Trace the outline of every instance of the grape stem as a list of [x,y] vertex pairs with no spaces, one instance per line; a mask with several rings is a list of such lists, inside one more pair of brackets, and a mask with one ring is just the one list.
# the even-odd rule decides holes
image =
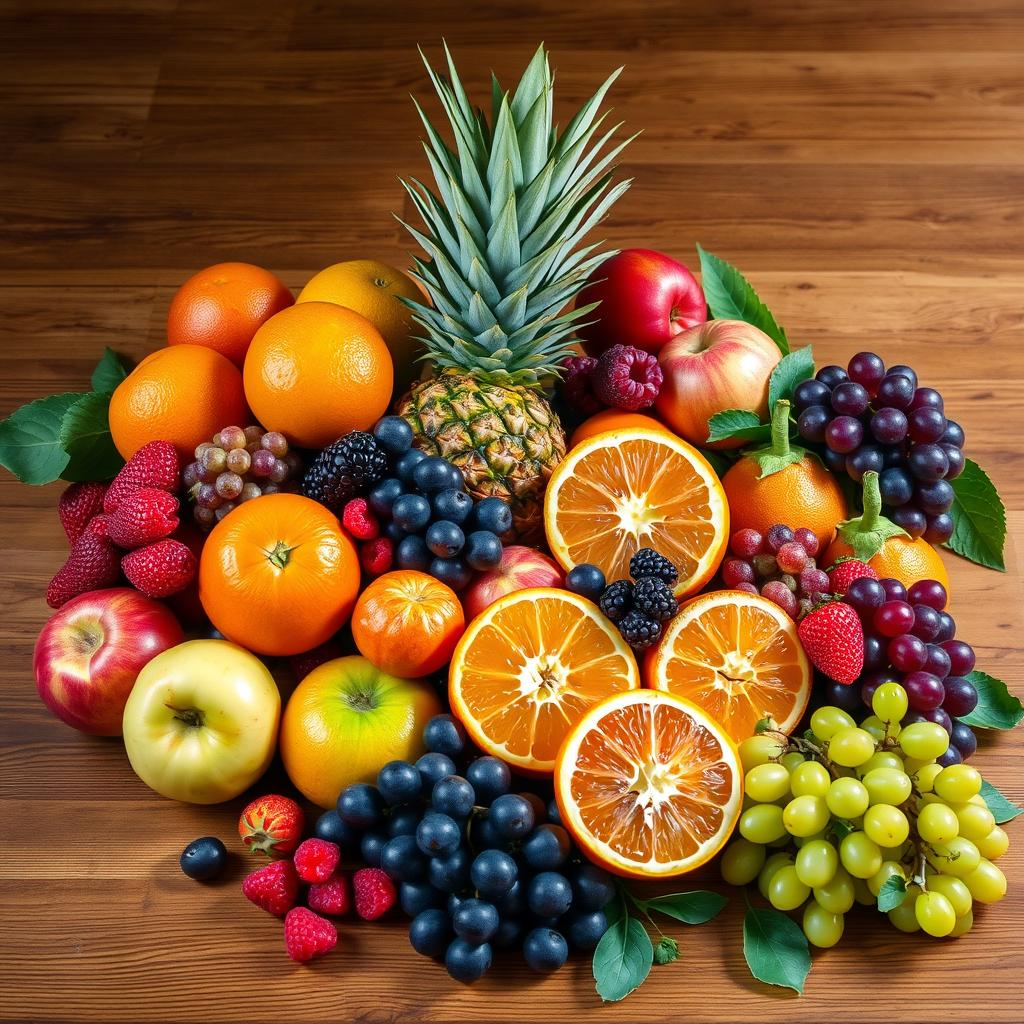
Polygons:
[[764,732],[779,737],[787,752],[791,749],[811,756],[825,767],[833,779],[839,778],[839,771],[827,755],[827,745],[819,746],[803,737],[789,736],[779,730],[765,728]]

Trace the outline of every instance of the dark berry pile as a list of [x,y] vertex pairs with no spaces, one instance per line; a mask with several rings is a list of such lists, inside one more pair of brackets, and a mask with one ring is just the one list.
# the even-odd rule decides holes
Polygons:
[[472,757],[461,725],[451,715],[439,715],[429,722],[423,735],[429,752],[414,763],[393,760],[380,770],[376,785],[350,785],[339,798],[337,811],[327,812],[317,824],[316,834],[339,844],[348,854],[357,854],[369,866],[382,868],[398,886],[400,906],[410,919],[409,940],[417,953],[443,961],[452,978],[467,984],[478,979],[490,968],[495,950],[519,948],[529,967],[544,974],[563,966],[571,948],[592,952],[609,925],[603,909],[617,892],[611,876],[582,859],[561,824],[555,804],[531,792],[513,792],[513,778],[507,764],[491,756]]
[[949,512],[954,496],[951,482],[964,468],[964,431],[959,424],[945,417],[943,399],[935,389],[919,387],[915,371],[901,364],[886,369],[879,355],[864,351],[852,357],[846,370],[838,366],[825,366],[795,389],[794,398],[800,436],[817,450],[828,469],[860,482],[867,471],[877,471],[885,515],[914,538],[922,537],[934,544],[944,543],[952,534],[953,522]]

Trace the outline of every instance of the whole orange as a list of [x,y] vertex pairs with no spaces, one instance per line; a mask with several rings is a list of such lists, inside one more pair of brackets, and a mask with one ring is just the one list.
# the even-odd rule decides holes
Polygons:
[[295,303],[291,291],[270,271],[248,263],[228,262],[214,265],[196,273],[181,286],[170,304],[167,322],[168,345],[188,344],[204,346],[219,352],[241,367],[248,347],[258,328],[274,314]]
[[639,413],[610,408],[594,414],[580,424],[570,437],[569,448],[573,447],[580,442],[605,431],[633,427],[661,430],[672,432],[654,417]]
[[164,440],[174,444],[184,462],[191,461],[196,445],[208,440],[226,424],[249,422],[241,373],[230,360],[212,349],[193,344],[160,349],[146,357],[118,386],[112,395],[109,408],[109,424],[113,440],[120,454],[127,459],[146,443],[155,440]]
[[381,333],[363,315],[332,303],[311,301],[298,304],[276,314],[258,330],[248,350],[243,371],[245,395],[257,419],[268,430],[282,432],[293,443],[308,448],[322,448],[351,430],[367,430],[385,413],[392,397],[393,363]]
[[352,621],[353,637],[359,652],[382,671],[404,678],[418,678],[436,671],[448,662],[465,628],[463,608],[455,592],[445,584],[424,573],[411,570],[400,570],[384,574],[369,585],[358,598]]
[[[883,578],[895,578],[908,588],[919,580],[932,579],[940,581],[951,598],[951,590],[947,570],[936,549],[922,538],[912,540],[906,537],[894,536],[885,540],[880,551],[868,560],[868,564]],[[853,556],[853,548],[838,536],[818,562],[824,568],[828,568],[840,558]]]
[[296,494],[277,493],[253,499],[240,505],[216,525],[204,544],[199,570],[199,597],[213,625],[230,640],[257,653],[280,656],[301,653],[324,642],[348,621],[358,592],[360,571],[356,549],[335,516],[320,504]]

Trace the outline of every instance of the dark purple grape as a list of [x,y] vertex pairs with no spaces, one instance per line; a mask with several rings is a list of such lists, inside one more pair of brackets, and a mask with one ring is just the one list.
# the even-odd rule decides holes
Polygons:
[[889,368],[888,374],[893,375],[893,374],[903,376],[910,380],[915,390],[918,385],[918,378],[916,372],[909,366],[902,364],[898,364]]
[[866,707],[870,707],[875,690],[884,683],[894,680],[894,674],[890,671],[873,671],[866,674],[862,677],[860,689],[860,697]]
[[825,705],[837,707],[849,713],[855,713],[861,710],[861,689],[855,684],[849,685],[842,684],[832,680],[828,680],[824,690]]
[[949,462],[945,451],[936,444],[917,444],[912,446],[907,457],[908,466],[912,474],[919,480],[925,482],[931,482],[944,478],[949,468]]
[[948,444],[958,448],[962,448],[965,442],[965,434],[961,425],[953,420],[947,418],[945,430],[940,440],[943,444]]
[[955,636],[956,630],[955,620],[948,613],[944,611],[940,613],[940,627],[933,641],[935,643],[941,643],[950,640]]
[[945,476],[945,480],[952,480],[958,477],[962,473],[965,463],[965,457],[961,449],[945,443],[943,443],[938,446],[943,450],[947,457],[949,467]]
[[913,496],[914,504],[929,516],[937,516],[948,511],[953,502],[954,496],[953,486],[945,480],[939,480],[931,483],[918,485]]
[[943,414],[937,409],[930,407],[922,407],[911,411],[908,418],[908,431],[911,441],[915,443],[931,443],[939,441],[945,429],[946,420]]
[[870,621],[874,612],[886,599],[885,591],[879,580],[868,577],[862,577],[852,581],[849,585],[844,596],[843,600],[853,608],[863,620]]
[[932,544],[942,544],[949,540],[954,530],[954,523],[952,518],[947,512],[929,517],[926,529],[923,535],[924,539]]
[[866,389],[862,385],[850,381],[837,385],[831,393],[831,401],[832,407],[838,414],[859,417],[867,408],[870,398]]
[[848,380],[848,375],[844,369],[836,365],[826,365],[817,371],[815,379],[823,383],[831,389]]
[[841,475],[845,474],[846,464],[846,455],[842,453],[834,451],[829,448],[825,448],[821,453],[821,459],[828,470],[835,475]]
[[907,592],[910,603],[926,605],[937,611],[942,611],[945,607],[948,597],[945,587],[939,581],[932,579],[925,579],[915,582]]
[[912,627],[911,634],[928,643],[934,640],[939,628],[939,612],[925,604],[914,604],[915,618],[914,626]]
[[931,643],[927,645],[927,658],[923,670],[934,675],[940,679],[944,679],[950,675],[951,660],[948,654],[938,644]]
[[901,528],[913,539],[920,538],[927,527],[927,519],[924,513],[915,507],[904,505],[893,510],[890,516],[892,522]]
[[852,357],[848,364],[848,375],[851,380],[865,387],[872,396],[885,373],[884,361],[877,354],[870,352],[859,352]]
[[969,726],[961,722],[954,722],[951,737],[951,742],[961,754],[963,760],[967,761],[977,750],[977,741],[974,732]]
[[893,638],[888,642],[887,653],[888,657],[893,667],[904,673],[914,672],[923,668],[927,659],[927,648],[925,642],[912,634],[905,634]]
[[813,405],[800,412],[797,422],[798,432],[804,440],[814,443],[824,443],[826,429],[832,417],[831,411],[822,405]]
[[893,507],[904,505],[912,498],[914,491],[914,482],[910,475],[905,469],[898,467],[884,469],[879,476],[879,486],[882,502],[886,505]]
[[809,379],[799,383],[794,390],[793,397],[795,409],[799,412],[814,406],[828,404],[830,397],[830,388],[819,380]]
[[974,669],[976,661],[975,653],[970,645],[960,640],[951,639],[941,643],[941,647],[950,657],[950,674],[957,676],[966,676]]
[[884,638],[872,633],[865,633],[864,642],[864,669],[869,671],[881,669],[888,665],[888,654],[887,650],[888,638]]
[[886,578],[879,581],[886,596],[886,601],[893,601],[906,602],[908,594],[906,589],[900,581],[892,578]]
[[833,419],[828,425],[825,432],[825,442],[831,450],[845,455],[850,453],[860,445],[863,439],[863,426],[859,420],[847,415],[840,415]]
[[944,408],[944,403],[941,395],[935,389],[924,387],[920,387],[915,390],[910,409],[915,410],[925,408],[930,408],[942,412]]
[[947,750],[935,759],[936,763],[942,767],[946,767],[961,763],[963,759],[957,747],[951,743]]
[[876,440],[885,445],[897,445],[905,439],[908,428],[908,420],[906,416],[901,410],[890,407],[886,407],[878,410],[871,418],[869,428]]
[[942,706],[953,717],[960,718],[974,710],[978,702],[978,692],[970,680],[960,676],[949,676],[943,682],[945,697]]
[[920,671],[915,671],[905,675],[902,684],[907,696],[909,705],[912,709],[924,712],[940,707],[945,697],[945,692],[941,680],[928,672]]
[[941,707],[923,711],[922,715],[925,720],[942,726],[948,735],[952,734],[953,722],[951,716]]
[[902,410],[908,409],[913,399],[915,389],[913,384],[905,375],[894,373],[891,369],[879,384],[874,403],[877,408],[890,407]]
[[882,635],[890,638],[902,635],[909,632],[914,622],[914,613],[912,608],[906,601],[890,599],[883,603],[875,612],[872,618],[872,626]]
[[853,480],[860,482],[868,471],[880,473],[884,463],[882,451],[877,446],[863,445],[846,457],[845,469],[847,473]]
[[884,462],[885,468],[905,468],[905,454],[903,446],[888,446],[883,449],[884,455]]
[[929,721],[921,711],[909,710],[908,712],[901,721],[901,726],[905,728],[907,725]]

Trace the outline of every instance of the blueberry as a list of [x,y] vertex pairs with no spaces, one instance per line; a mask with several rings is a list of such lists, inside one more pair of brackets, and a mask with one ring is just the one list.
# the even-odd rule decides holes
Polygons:
[[399,456],[408,451],[411,447],[413,439],[413,432],[411,427],[405,420],[398,416],[391,415],[384,417],[377,422],[373,429],[373,435],[379,445],[391,457]]
[[453,935],[449,915],[442,909],[427,909],[416,915],[410,924],[409,931],[410,942],[415,951],[424,956],[435,958],[442,957]]
[[380,794],[387,803],[393,806],[415,800],[421,795],[422,781],[417,769],[407,761],[394,760],[385,764],[380,770],[377,777],[377,787]]
[[423,739],[428,750],[446,755],[450,757],[456,757],[462,754],[466,743],[466,733],[460,722],[450,714],[441,714],[433,717],[424,728]]
[[424,789],[431,789],[439,780],[456,774],[456,766],[453,760],[445,754],[430,752],[423,755],[414,763],[422,778]]
[[498,834],[488,816],[482,816],[472,819],[470,831],[473,848],[480,850],[487,849],[504,849],[509,841]]
[[517,880],[518,868],[514,859],[504,851],[489,849],[478,854],[473,861],[470,870],[471,883],[480,895],[492,900],[498,900],[507,894]]
[[603,909],[615,895],[616,890],[612,876],[603,870],[589,863],[584,863],[573,873],[572,884],[574,899],[574,906],[577,910],[594,911]]
[[360,837],[358,830],[341,819],[336,810],[326,811],[318,817],[313,829],[313,836],[335,843],[344,851],[351,852],[358,849]]
[[360,843],[360,857],[366,866],[379,868],[381,864],[381,857],[384,846],[390,839],[385,833],[377,831],[368,831],[363,836]]
[[510,507],[502,499],[495,497],[488,497],[477,503],[473,511],[472,521],[476,529],[488,531],[496,534],[500,537],[509,531],[512,527],[513,519]]
[[429,501],[420,494],[403,494],[396,499],[392,507],[392,517],[395,524],[408,533],[418,533],[430,522],[431,514],[431,507]]
[[431,561],[426,571],[433,577],[449,586],[452,590],[460,591],[467,585],[472,576],[472,571],[460,558],[447,558],[435,557]]
[[446,903],[446,908],[449,916],[453,915],[459,906],[469,898],[471,897],[464,895],[459,895],[453,892],[448,897]]
[[452,916],[452,922],[455,934],[473,943],[487,942],[495,933],[499,925],[499,913],[493,904],[475,898],[464,900]]
[[524,796],[517,794],[507,794],[498,797],[492,803],[487,817],[497,835],[507,839],[517,839],[526,836],[534,827],[536,817],[533,806]]
[[533,809],[535,822],[539,824],[546,816],[546,805],[544,801],[538,794],[531,792],[520,792],[518,795],[527,801]]
[[212,880],[221,874],[227,863],[227,851],[223,842],[215,837],[208,836],[194,840],[186,846],[181,855],[179,862],[182,870],[188,877],[198,881]]
[[395,882],[418,881],[426,876],[426,861],[418,847],[415,836],[409,835],[401,835],[390,839],[385,843],[380,856],[380,866]]
[[399,887],[399,901],[403,912],[410,917],[414,917],[426,910],[441,907],[444,901],[444,895],[425,881],[403,881]]
[[376,787],[365,783],[356,783],[346,787],[339,796],[337,806],[338,813],[344,822],[358,829],[366,829],[379,825],[384,819],[384,800]]
[[553,799],[548,802],[546,809],[547,820],[553,824],[562,825],[561,813],[558,807],[556,799]]
[[506,917],[501,920],[497,931],[491,941],[494,947],[502,949],[512,948],[521,942],[524,930],[522,922],[516,919]]
[[477,758],[468,765],[466,772],[466,778],[473,786],[480,804],[489,805],[498,797],[508,792],[511,784],[511,772],[508,765],[498,758],[489,755]]
[[404,483],[409,484],[413,482],[413,474],[416,467],[427,458],[426,452],[416,449],[411,449],[402,455],[397,461],[395,465],[395,471],[398,478]]
[[574,948],[583,951],[590,951],[594,949],[608,928],[607,917],[602,910],[574,913],[567,920],[567,928],[568,938]]
[[514,918],[523,917],[527,912],[525,896],[524,882],[517,879],[507,893],[496,902],[499,912],[503,918]]
[[531,879],[527,888],[527,903],[532,913],[546,917],[557,917],[566,912],[572,903],[573,893],[569,880],[562,874],[552,871],[542,871]]
[[416,829],[416,841],[421,852],[428,856],[448,856],[458,849],[464,832],[457,822],[449,815],[437,812],[428,812],[422,819]]
[[463,777],[456,775],[451,775],[436,782],[431,793],[431,804],[434,810],[447,814],[456,819],[468,817],[475,803],[475,792],[471,784]]
[[463,524],[473,509],[473,500],[464,490],[453,488],[447,488],[434,494],[431,503],[434,517],[440,520],[448,520],[457,524]]
[[454,523],[446,520],[440,520],[431,524],[426,531],[425,538],[428,549],[439,558],[452,558],[461,552],[466,542],[465,536],[461,528]]
[[496,534],[485,530],[477,530],[469,534],[466,540],[464,556],[467,563],[471,568],[480,571],[487,571],[495,568],[501,563],[502,555],[502,542]]
[[588,563],[584,563],[574,567],[566,576],[566,588],[570,591],[597,603],[606,586],[606,580],[603,572],[595,565]]
[[[438,456],[429,456],[420,462],[412,471],[412,481],[419,490],[425,494],[431,494],[453,486],[452,468],[448,462]],[[459,476],[460,482],[462,478],[460,472]]]
[[558,825],[544,824],[534,829],[523,843],[522,852],[528,866],[537,871],[545,871],[560,867],[567,860],[570,849],[570,839],[565,829]]
[[397,545],[409,534],[394,521],[383,524],[382,535],[392,542],[393,545]]
[[454,980],[464,983],[471,983],[477,980],[490,968],[492,960],[492,949],[488,943],[473,944],[464,939],[456,937],[450,944],[445,954],[445,965],[449,974]]
[[379,483],[369,492],[367,499],[370,506],[377,515],[387,518],[391,517],[392,508],[395,500],[405,492],[405,486],[401,480],[394,478],[387,478]]
[[387,834],[389,838],[401,835],[415,835],[418,824],[422,816],[422,810],[419,806],[397,807],[389,817],[387,823]]
[[563,966],[568,956],[568,945],[563,935],[554,929],[541,927],[532,929],[526,936],[523,942],[523,955],[528,967],[539,973],[549,973],[557,970]]
[[470,880],[470,852],[465,846],[461,846],[446,857],[437,856],[433,857],[428,864],[428,879],[435,888],[443,892],[453,893],[468,887]]
[[395,550],[395,564],[399,569],[414,570],[422,572],[427,572],[433,558],[421,536],[409,534],[400,540]]

